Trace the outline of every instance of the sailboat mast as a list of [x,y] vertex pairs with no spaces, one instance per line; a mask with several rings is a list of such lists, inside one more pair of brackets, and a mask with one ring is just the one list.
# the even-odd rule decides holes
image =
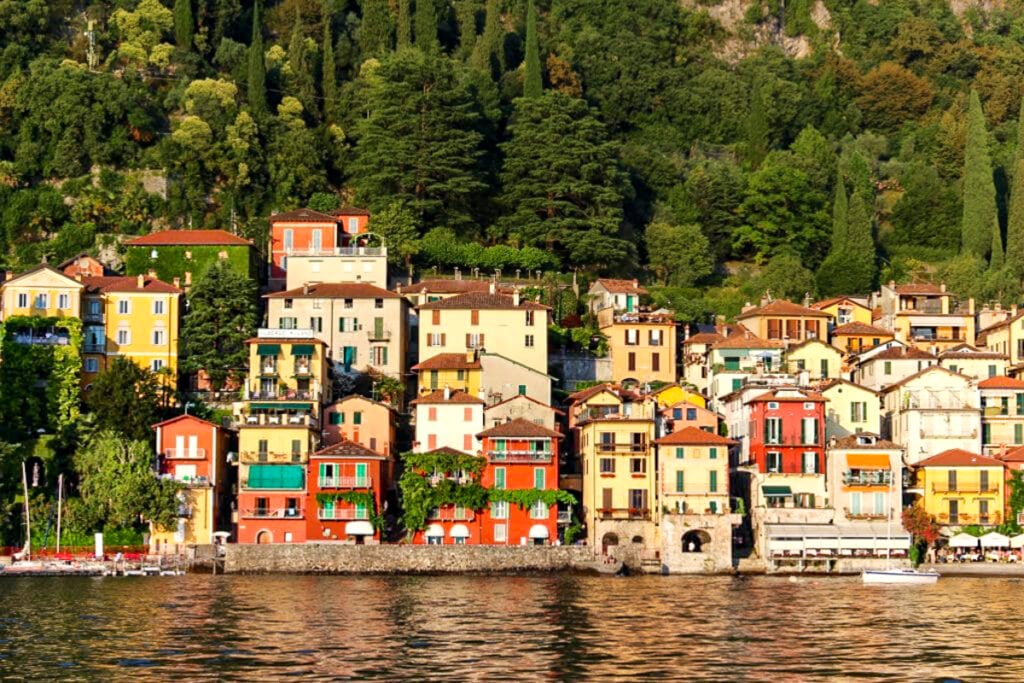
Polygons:
[[60,554],[61,538],[62,506],[63,473],[58,476],[58,499],[57,522],[57,529],[56,552]]
[[25,462],[23,460],[22,465],[24,500],[26,527],[26,540],[25,555],[27,559],[31,559],[31,531],[30,512],[29,495],[27,481],[27,470]]
[[887,528],[886,567],[887,569],[891,568],[891,554],[892,536],[891,532],[893,512],[893,481],[895,474],[891,454],[888,457],[890,478],[887,497]]

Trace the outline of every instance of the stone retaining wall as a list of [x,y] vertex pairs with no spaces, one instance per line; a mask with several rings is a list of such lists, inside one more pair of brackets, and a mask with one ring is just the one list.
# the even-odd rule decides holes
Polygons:
[[592,568],[594,559],[591,549],[585,546],[448,546],[402,545],[277,544],[269,545],[232,544],[225,547],[225,573],[232,573],[422,574],[439,573],[468,573],[583,570]]

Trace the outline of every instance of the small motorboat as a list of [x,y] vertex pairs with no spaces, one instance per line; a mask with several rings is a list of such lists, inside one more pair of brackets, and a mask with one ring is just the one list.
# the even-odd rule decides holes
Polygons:
[[863,570],[862,575],[863,584],[932,584],[936,583],[940,575],[933,570],[925,571],[920,571],[913,569],[903,569],[894,568],[881,570]]

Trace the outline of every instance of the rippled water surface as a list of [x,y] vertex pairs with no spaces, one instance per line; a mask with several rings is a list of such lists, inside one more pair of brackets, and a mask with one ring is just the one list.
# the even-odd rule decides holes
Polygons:
[[217,577],[195,576],[148,578],[0,578],[0,678],[95,680],[297,679],[601,679],[832,680],[858,677],[927,680],[952,677],[974,680],[1024,680],[1021,644],[1024,581],[1003,579],[943,578],[937,586],[865,587],[856,579],[733,578],[532,576],[526,577]]

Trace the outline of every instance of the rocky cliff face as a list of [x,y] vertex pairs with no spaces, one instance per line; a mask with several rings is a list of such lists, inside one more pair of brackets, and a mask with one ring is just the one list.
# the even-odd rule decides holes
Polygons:
[[[748,54],[766,45],[777,45],[788,55],[799,58],[809,55],[812,49],[810,39],[803,35],[790,36],[786,34],[779,18],[765,16],[759,24],[752,24],[748,19],[753,6],[761,4],[752,0],[722,0],[713,5],[704,0],[681,0],[683,6],[693,11],[704,11],[728,33],[729,37],[718,46],[716,56],[731,62],[738,61]],[[831,17],[822,0],[816,0],[811,9],[811,18],[820,31],[831,31]]]

